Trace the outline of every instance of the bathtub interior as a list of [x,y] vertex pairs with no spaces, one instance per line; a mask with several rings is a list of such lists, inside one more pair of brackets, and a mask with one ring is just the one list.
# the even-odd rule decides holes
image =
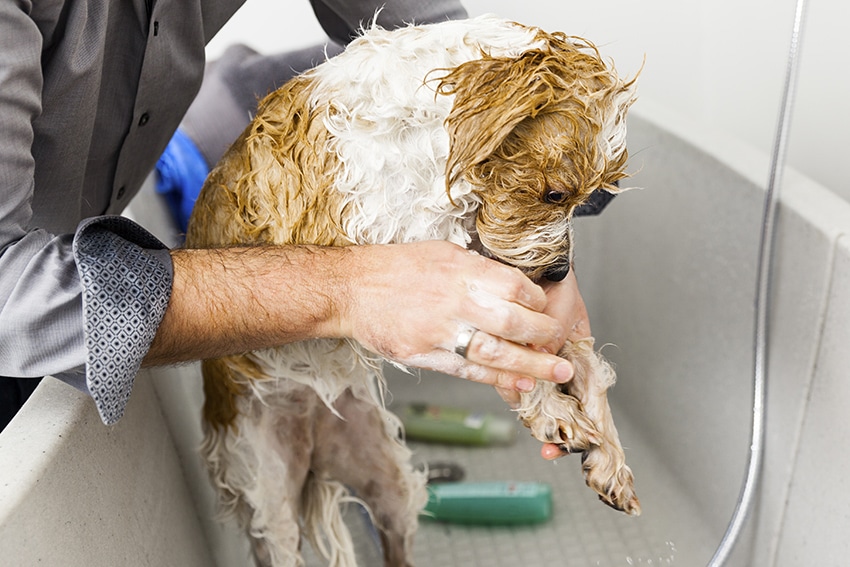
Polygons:
[[138,380],[124,418],[116,426],[104,426],[88,396],[48,376],[43,379],[22,409],[0,434],[0,468],[3,478],[0,488],[0,564],[12,566],[61,566],[66,567],[179,565],[185,567],[210,567],[214,560],[191,493],[187,489],[186,476],[150,380]]
[[[687,127],[688,121],[642,101],[630,118],[631,185],[642,187],[621,194],[600,217],[576,220],[577,272],[598,342],[618,369],[619,382],[609,393],[616,422],[636,477],[644,515],[632,519],[601,505],[583,483],[577,456],[547,464],[538,456],[539,444],[521,431],[512,447],[461,449],[438,445],[413,444],[415,461],[451,460],[463,465],[470,480],[541,480],[553,486],[554,512],[550,522],[533,527],[506,529],[449,526],[423,521],[415,550],[417,565],[704,565],[719,541],[735,504],[746,462],[750,426],[753,293],[766,157],[730,139]],[[20,564],[109,565],[163,565],[178,557],[181,565],[249,565],[246,542],[234,524],[217,522],[213,495],[199,459],[201,388],[197,364],[141,372],[126,417],[114,427],[103,427],[89,399],[67,386],[48,378],[0,438],[0,465],[8,472],[0,489],[0,548]],[[772,305],[767,453],[758,506],[730,565],[829,565],[850,553],[850,541],[842,535],[850,528],[837,493],[850,460],[842,450],[850,441],[850,426],[845,417],[850,398],[846,367],[850,366],[850,285],[850,204],[788,169],[783,187]],[[490,389],[439,375],[389,374],[393,405],[415,400],[506,413],[505,407]],[[129,213],[171,244],[176,237],[159,202],[144,192]],[[360,511],[351,507],[348,517],[364,565],[377,564],[375,543]],[[308,565],[321,565],[313,553]]]
[[[462,449],[438,445],[412,444],[416,462],[448,460],[462,464],[470,480],[541,480],[553,486],[555,509],[550,523],[521,529],[447,526],[424,521],[414,550],[418,565],[515,565],[520,559],[531,565],[549,565],[568,560],[570,565],[706,564],[719,541],[734,507],[746,463],[750,426],[753,295],[763,192],[757,174],[747,175],[637,113],[630,121],[630,148],[633,176],[625,185],[636,187],[616,198],[602,216],[576,219],[576,269],[598,343],[618,370],[618,383],[610,394],[616,422],[636,477],[644,515],[633,519],[601,505],[582,480],[578,457],[567,457],[553,465],[538,457],[539,445],[519,428],[518,443],[506,448]],[[490,389],[428,372],[415,377],[389,369],[388,378],[393,402],[422,401],[506,413],[506,407]],[[166,405],[166,415],[175,414],[176,443],[191,455],[200,433],[196,423],[189,423],[177,399],[200,396],[197,375],[180,383],[154,375],[153,379]],[[220,566],[243,560],[247,552],[235,526],[209,524],[207,529]],[[353,509],[348,516],[364,565],[376,560],[374,542],[361,514]],[[196,479],[192,484],[205,518],[214,510],[201,468],[187,459]],[[735,554],[741,564],[746,564],[753,534],[749,532]],[[309,565],[322,564],[308,551]],[[198,372],[192,367],[181,369],[184,375]],[[751,169],[762,166],[757,157]]]
[[[471,527],[441,524],[426,520],[421,522],[414,550],[417,565],[489,565],[502,566],[523,564],[539,566],[564,565],[592,566],[661,565],[699,565],[713,551],[712,532],[691,494],[666,464],[652,442],[618,406],[613,406],[629,464],[635,473],[644,514],[639,517],[629,517],[602,504],[584,484],[579,456],[568,456],[554,463],[539,458],[540,444],[518,423],[516,444],[505,447],[464,448],[437,444],[411,443],[416,462],[454,462],[463,465],[469,481],[535,481],[547,483],[554,490],[552,519],[544,524],[520,527]],[[424,373],[420,376],[406,376],[392,372],[390,379],[395,404],[422,401],[509,416],[510,412],[498,396],[475,385],[437,374]]]

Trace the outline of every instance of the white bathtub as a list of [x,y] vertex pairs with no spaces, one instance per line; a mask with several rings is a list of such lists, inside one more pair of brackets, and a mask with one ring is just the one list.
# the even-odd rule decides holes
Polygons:
[[[511,448],[467,451],[436,446],[416,446],[416,459],[450,458],[465,463],[470,478],[542,479],[556,486],[553,521],[537,528],[506,531],[424,525],[415,551],[420,567],[460,564],[513,565],[517,555],[529,565],[704,565],[719,541],[737,499],[748,451],[752,389],[752,340],[757,243],[768,164],[765,156],[722,136],[689,128],[686,121],[640,102],[630,120],[631,184],[644,188],[618,197],[601,217],[577,220],[577,270],[597,339],[618,368],[619,382],[610,396],[643,502],[644,516],[633,520],[604,507],[582,486],[576,458],[553,464],[538,459],[536,442],[524,436]],[[199,439],[200,383],[196,365],[140,373],[126,417],[114,427],[102,426],[89,399],[49,378],[0,437],[0,561],[3,565],[120,566],[247,566],[245,546],[233,528],[212,522],[211,494],[194,451]],[[733,565],[782,566],[839,565],[850,553],[850,521],[842,491],[850,444],[850,347],[850,204],[790,170],[783,183],[771,319],[767,451],[758,507],[733,557]],[[504,411],[491,391],[452,378],[390,376],[396,403],[416,399]],[[163,235],[156,206],[136,201],[132,215]]]

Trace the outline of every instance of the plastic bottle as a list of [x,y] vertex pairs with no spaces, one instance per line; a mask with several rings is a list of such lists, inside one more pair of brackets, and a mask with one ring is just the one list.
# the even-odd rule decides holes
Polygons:
[[462,409],[426,404],[408,404],[397,413],[404,426],[407,439],[450,444],[473,445],[511,444],[516,439],[516,421],[497,417],[491,414],[470,412]]
[[428,486],[429,497],[428,502],[422,514],[423,518],[450,523],[473,525],[515,525],[540,523],[550,519],[552,511],[552,491],[548,484],[537,482],[465,482],[432,484]]

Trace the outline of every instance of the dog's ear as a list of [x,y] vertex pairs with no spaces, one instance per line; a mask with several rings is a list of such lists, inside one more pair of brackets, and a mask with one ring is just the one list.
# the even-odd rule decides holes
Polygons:
[[540,50],[531,50],[516,58],[494,58],[487,56],[464,63],[442,78],[438,93],[455,96],[452,109],[446,120],[446,128],[449,135],[450,145],[447,167],[447,189],[474,166],[492,154],[521,121],[529,117],[534,117],[546,104],[551,95],[551,88],[539,71],[548,55]]
[[593,150],[600,161],[593,164],[599,175],[615,162],[620,170],[625,160],[625,113],[634,100],[633,88],[635,79],[624,83],[606,63],[593,44],[580,38],[568,37],[563,34],[538,31],[537,37],[538,45],[514,57],[492,57],[485,53],[478,59],[467,62],[451,70],[441,79],[437,90],[438,94],[454,96],[453,107],[445,122],[450,144],[446,173],[447,191],[461,177],[473,174],[473,168],[493,154],[522,121],[555,112],[561,116],[560,121],[573,135],[598,144],[598,151]]

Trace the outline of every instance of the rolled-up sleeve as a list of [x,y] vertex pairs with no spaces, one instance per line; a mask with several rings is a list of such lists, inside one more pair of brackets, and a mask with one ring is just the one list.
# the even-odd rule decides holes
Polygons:
[[105,424],[111,424],[120,419],[131,392],[134,378],[148,350],[167,307],[171,292],[172,266],[169,249],[142,228],[123,217],[97,217],[83,221],[75,235],[52,236],[35,231],[9,249],[0,259],[0,267],[3,271],[2,283],[11,288],[0,310],[0,375],[24,377],[54,376],[90,393]]
[[170,296],[173,272],[170,254],[165,246],[144,229],[122,217],[101,217],[83,221],[75,237],[73,249],[82,288],[82,311],[87,387],[105,424],[115,423],[122,415],[132,389],[133,380],[152,342],[167,307]]

